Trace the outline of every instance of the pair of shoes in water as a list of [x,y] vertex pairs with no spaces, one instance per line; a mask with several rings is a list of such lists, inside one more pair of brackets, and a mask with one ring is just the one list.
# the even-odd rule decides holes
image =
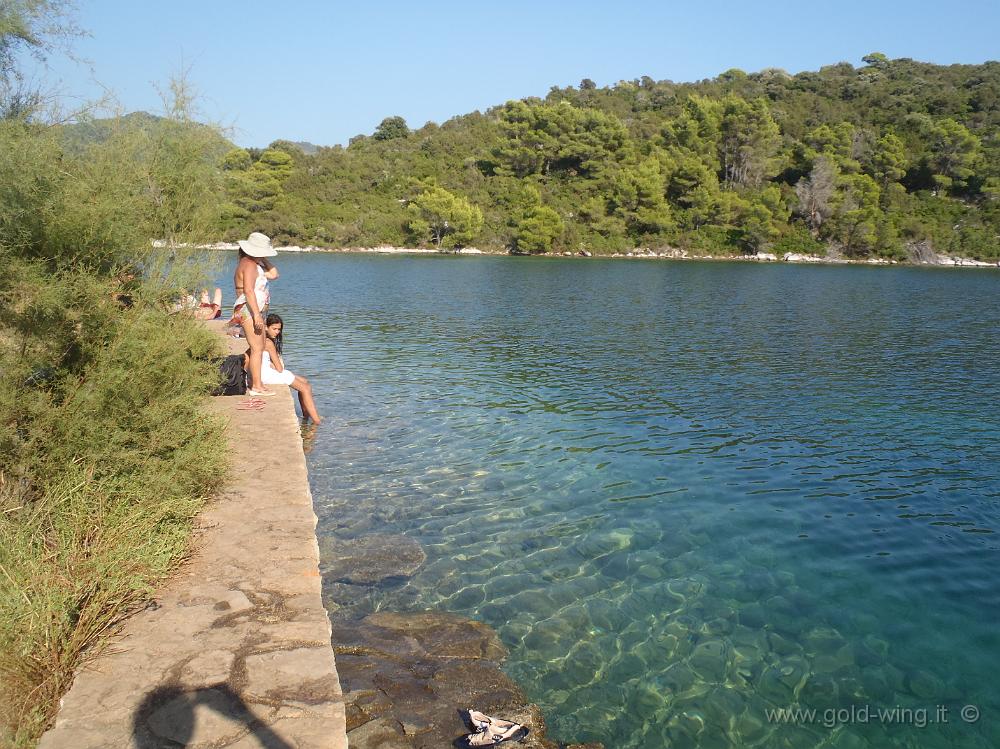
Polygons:
[[520,724],[488,716],[480,712],[469,709],[468,713],[469,719],[476,731],[466,737],[466,746],[471,747],[481,747],[494,746],[508,740],[520,741],[528,735],[528,729]]

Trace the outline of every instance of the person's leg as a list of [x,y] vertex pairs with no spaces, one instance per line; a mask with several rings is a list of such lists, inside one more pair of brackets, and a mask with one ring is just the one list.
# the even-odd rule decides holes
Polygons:
[[264,386],[261,380],[262,358],[265,335],[256,333],[248,311],[244,310],[242,318],[242,325],[245,337],[250,348],[249,363],[248,371],[251,379],[251,389],[258,392],[270,392]]
[[291,385],[298,393],[299,400],[303,415],[317,424],[321,423],[322,419],[319,415],[316,409],[312,393],[311,385],[306,378],[296,375]]

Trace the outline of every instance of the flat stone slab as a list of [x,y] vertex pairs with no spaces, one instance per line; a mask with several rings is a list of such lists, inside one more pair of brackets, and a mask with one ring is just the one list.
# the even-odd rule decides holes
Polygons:
[[[92,749],[116,747],[212,749],[262,747],[270,749],[347,749],[345,708],[330,638],[331,626],[322,603],[316,525],[301,438],[289,390],[278,387],[262,411],[236,411],[240,397],[213,397],[212,408],[229,419],[229,452],[237,456],[235,445],[250,437],[266,446],[252,471],[234,457],[230,479],[222,496],[199,515],[194,556],[157,594],[153,604],[129,618],[109,649],[83,667],[63,700],[55,725],[41,738],[40,749]],[[243,351],[244,343],[230,339],[231,350]]]

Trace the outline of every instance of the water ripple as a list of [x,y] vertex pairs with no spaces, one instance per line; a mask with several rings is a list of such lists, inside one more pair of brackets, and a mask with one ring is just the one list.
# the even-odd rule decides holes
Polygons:
[[[512,651],[506,668],[545,709],[554,735],[623,749],[698,746],[988,747],[997,745],[1000,579],[994,572],[1000,547],[1000,415],[992,390],[1000,378],[1000,277],[995,273],[681,263],[643,264],[505,259],[284,256],[274,304],[285,318],[289,366],[313,380],[326,421],[308,457],[321,534],[343,538],[386,532],[407,534],[424,545],[428,562],[412,577],[338,601],[358,614],[377,607],[454,610],[490,623]],[[918,707],[977,705],[987,718],[974,725],[796,725],[767,721],[766,709],[799,705],[824,709],[864,705]]]

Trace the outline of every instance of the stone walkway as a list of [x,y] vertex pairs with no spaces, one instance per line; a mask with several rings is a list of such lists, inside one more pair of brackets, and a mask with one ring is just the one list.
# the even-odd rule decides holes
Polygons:
[[[289,389],[279,388],[261,412],[236,410],[240,397],[212,398],[212,408],[229,418],[229,451],[234,441],[251,436],[262,447],[254,473],[242,471],[237,460],[225,493],[203,511],[198,519],[196,548],[192,559],[166,584],[149,607],[128,619],[109,651],[83,669],[64,699],[54,727],[40,740],[39,749],[93,749],[109,747],[219,749],[223,747],[280,749],[347,748],[345,710],[331,645],[329,620],[322,603],[314,514],[303,452]],[[238,341],[229,340],[233,350],[243,350]]]

